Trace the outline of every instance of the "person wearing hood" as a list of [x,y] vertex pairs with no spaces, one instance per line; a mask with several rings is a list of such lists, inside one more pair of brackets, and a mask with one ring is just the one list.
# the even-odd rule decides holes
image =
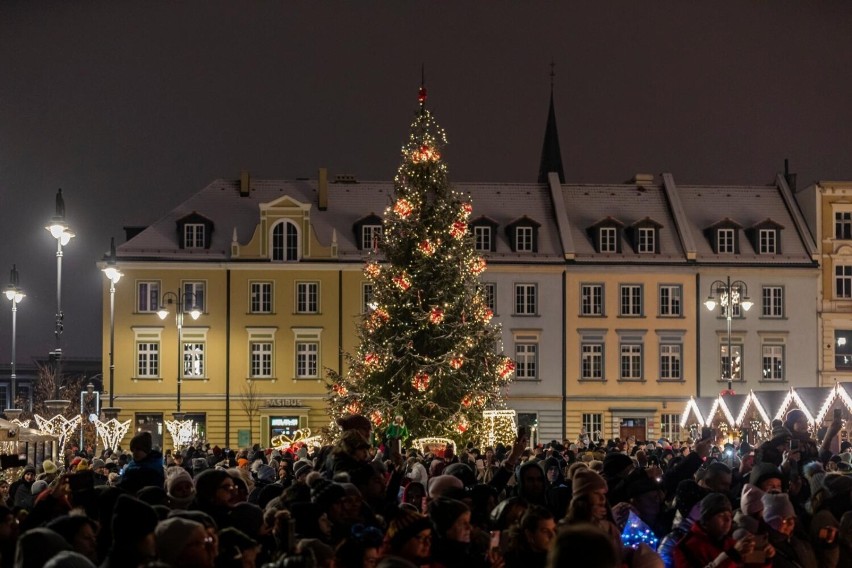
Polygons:
[[799,538],[795,531],[797,520],[794,508],[787,494],[766,494],[762,495],[763,516],[768,528],[768,541],[776,549],[776,554],[773,560],[773,568],[794,568],[812,566],[817,566],[817,560],[809,541]]
[[179,509],[187,509],[192,503],[195,496],[195,488],[192,478],[183,467],[176,466],[172,466],[167,471],[165,486],[169,506],[172,510]]
[[10,486],[10,495],[13,507],[23,507],[32,506],[32,495],[31,490],[32,486],[35,481],[36,473],[35,466],[28,465],[24,467],[21,477]]
[[151,486],[163,488],[165,480],[163,465],[163,455],[153,448],[153,440],[150,432],[144,431],[131,438],[130,448],[133,458],[124,469],[119,487],[126,492],[133,494],[144,487]]
[[438,498],[428,504],[428,514],[433,526],[432,558],[434,567],[443,567],[450,568],[455,567],[478,568],[486,565],[484,554],[475,554],[471,549],[471,511],[467,505],[454,499]]
[[544,460],[545,482],[546,482],[545,497],[548,508],[556,518],[560,518],[564,517],[571,499],[571,490],[566,483],[563,474],[563,465],[560,460],[552,456]]
[[263,489],[275,483],[276,479],[276,471],[270,465],[264,464],[260,464],[257,468],[255,475],[255,485],[248,497],[248,502],[250,503],[259,504],[260,499]]
[[237,488],[235,481],[227,471],[219,469],[207,469],[197,476],[194,481],[196,494],[190,510],[198,510],[206,513],[213,518],[220,530],[232,525],[229,517],[229,513],[235,503],[233,498]]
[[[678,543],[673,552],[674,566],[678,568],[689,568],[697,566],[714,566],[720,568],[733,568],[742,566],[742,556],[753,552],[755,548],[755,537],[748,533],[738,540],[730,536],[732,526],[733,514],[731,504],[726,495],[719,493],[711,493],[702,499],[700,506],[700,518],[691,528],[689,533]],[[775,553],[774,548],[768,543],[764,550],[766,562],[756,565],[768,567],[772,565],[771,559]]]

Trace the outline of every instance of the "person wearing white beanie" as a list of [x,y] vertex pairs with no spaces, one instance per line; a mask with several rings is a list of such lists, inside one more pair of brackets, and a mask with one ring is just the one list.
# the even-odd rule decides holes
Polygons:
[[187,568],[213,568],[215,557],[213,546],[213,541],[202,524],[194,521],[179,517],[171,517],[158,524],[155,532],[158,554],[161,560],[174,567]]

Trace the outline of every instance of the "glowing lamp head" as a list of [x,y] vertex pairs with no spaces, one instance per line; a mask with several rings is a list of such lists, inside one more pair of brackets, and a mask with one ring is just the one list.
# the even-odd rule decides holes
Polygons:
[[103,271],[107,278],[114,284],[118,283],[123,275],[120,271],[113,266],[108,266],[107,268],[103,269]]
[[49,226],[45,227],[51,234],[55,239],[60,239],[66,231],[67,227],[64,222],[60,219],[54,218]]
[[60,242],[62,246],[66,246],[75,235],[75,234],[67,230],[63,232],[59,238]]
[[754,304],[748,297],[745,297],[741,303],[742,308],[746,311],[749,311]]
[[713,311],[716,307],[717,304],[714,298],[710,297],[708,297],[708,298],[704,303],[705,306],[708,310]]
[[21,291],[12,287],[10,287],[5,290],[5,296],[11,301],[16,304],[20,302],[25,296]]
[[163,320],[168,316],[169,312],[169,310],[164,307],[161,307],[157,312],[158,317],[162,320]]
[[201,311],[197,308],[193,307],[189,313],[193,320],[197,320],[200,316],[201,315]]

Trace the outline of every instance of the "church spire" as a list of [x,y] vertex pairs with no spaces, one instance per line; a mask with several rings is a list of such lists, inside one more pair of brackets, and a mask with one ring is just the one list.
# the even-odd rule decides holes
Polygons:
[[564,171],[562,163],[561,151],[559,143],[554,102],[554,92],[555,64],[551,61],[551,85],[550,102],[548,116],[542,149],[538,180],[539,183],[547,183],[547,177],[549,172],[554,172],[558,173],[560,182],[564,184]]

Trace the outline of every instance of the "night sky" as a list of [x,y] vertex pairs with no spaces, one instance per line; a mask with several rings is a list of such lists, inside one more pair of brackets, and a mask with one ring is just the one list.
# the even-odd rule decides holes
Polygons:
[[[124,225],[147,225],[216,178],[237,178],[243,167],[259,178],[315,177],[319,167],[365,179],[391,179],[416,103],[421,64],[425,64],[429,104],[451,140],[445,156],[454,181],[535,182],[550,92],[550,61],[555,61],[555,99],[567,182],[621,182],[638,173],[672,172],[679,183],[769,184],[789,157],[801,187],[820,179],[852,179],[852,2],[698,2],[398,2],[47,2],[3,0],[0,9],[0,285],[6,286],[10,265],[17,263],[27,297],[18,310],[18,363],[52,350],[55,306],[55,242],[44,228],[53,213],[56,189],[63,188],[69,222],[77,236],[66,249],[63,266],[64,352],[68,357],[100,355],[102,275],[95,265],[114,235],[122,243]],[[0,307],[0,361],[10,361],[11,307],[4,298]]]

